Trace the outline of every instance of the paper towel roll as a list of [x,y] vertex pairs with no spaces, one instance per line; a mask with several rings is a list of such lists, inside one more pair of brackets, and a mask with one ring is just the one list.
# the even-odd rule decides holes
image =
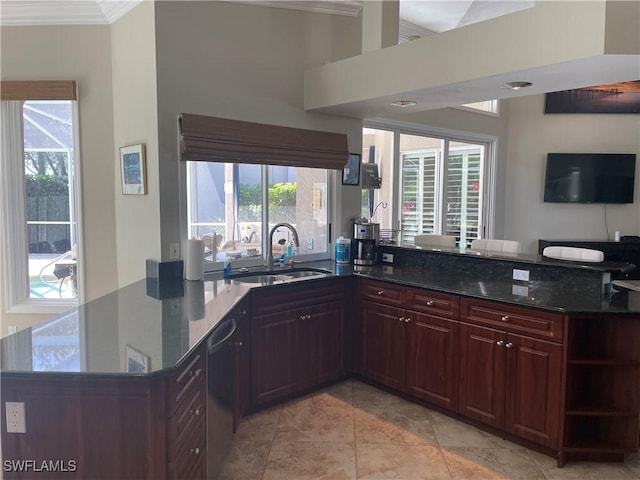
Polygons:
[[184,250],[185,255],[184,259],[185,271],[185,279],[199,281],[204,279],[204,244],[203,240],[197,239],[188,239],[186,243]]
[[185,286],[185,297],[187,317],[189,321],[194,321],[199,320],[205,317],[205,306],[204,283],[203,281],[188,281]]

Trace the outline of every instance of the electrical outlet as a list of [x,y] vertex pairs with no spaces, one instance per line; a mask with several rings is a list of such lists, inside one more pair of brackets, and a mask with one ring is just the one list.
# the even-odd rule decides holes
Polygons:
[[180,257],[180,250],[179,243],[170,243],[169,246],[169,259],[172,260],[178,260]]
[[530,271],[528,270],[513,269],[513,280],[526,281],[528,282],[530,277]]
[[23,402],[5,402],[6,412],[6,417],[7,433],[26,433],[25,408]]
[[383,253],[382,256],[382,262],[387,263],[393,263],[393,254],[387,253]]
[[512,285],[512,294],[517,296],[528,297],[529,295],[529,289],[527,286],[519,285]]
[[307,250],[313,250],[314,246],[314,243],[313,238],[308,238],[307,241]]

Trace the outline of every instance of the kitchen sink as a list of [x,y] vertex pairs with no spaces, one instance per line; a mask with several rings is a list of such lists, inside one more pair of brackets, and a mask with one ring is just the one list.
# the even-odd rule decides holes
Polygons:
[[317,278],[328,276],[331,272],[326,270],[311,268],[292,268],[273,271],[269,270],[262,271],[246,272],[231,275],[227,278],[241,283],[256,284],[274,284],[285,283],[298,280]]

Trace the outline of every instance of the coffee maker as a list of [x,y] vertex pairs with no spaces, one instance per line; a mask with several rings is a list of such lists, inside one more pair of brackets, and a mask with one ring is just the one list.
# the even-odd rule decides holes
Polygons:
[[378,263],[378,249],[379,229],[380,225],[376,223],[360,223],[356,222],[354,225],[353,256],[353,261],[355,266],[371,266]]

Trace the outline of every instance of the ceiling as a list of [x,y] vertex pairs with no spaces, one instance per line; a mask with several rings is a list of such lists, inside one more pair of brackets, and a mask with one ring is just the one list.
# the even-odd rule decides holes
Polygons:
[[[535,0],[400,0],[400,40],[406,40],[411,36],[424,36],[449,30],[495,17],[533,6]],[[1,0],[0,5],[0,25],[72,25],[109,24],[116,20],[143,0]],[[272,7],[294,9],[340,15],[356,16],[362,8],[363,0],[285,0],[234,0],[240,3],[246,3],[266,5]]]
[[[529,95],[634,79],[638,78],[619,78],[620,74],[634,77],[633,69],[637,69],[637,61],[631,61],[632,74],[629,74],[629,62],[624,65],[604,64],[617,59],[603,59],[596,62],[590,61],[572,64],[560,69],[556,66],[543,66],[533,70],[517,72],[506,72],[498,78],[477,79],[459,84],[403,93],[419,103],[419,107],[411,110],[426,110],[464,104],[482,100],[508,98],[521,95]],[[400,15],[399,30],[399,42],[450,30],[511,13],[534,6],[535,0],[399,0]],[[110,24],[144,0],[0,0],[0,25],[71,25]],[[237,2],[339,15],[357,16],[363,7],[363,0],[256,0],[231,0]],[[399,98],[377,98],[327,108],[325,112],[355,117],[368,118],[397,113],[389,103]],[[532,87],[518,93],[499,88],[503,83],[514,80],[525,80],[535,83]]]

